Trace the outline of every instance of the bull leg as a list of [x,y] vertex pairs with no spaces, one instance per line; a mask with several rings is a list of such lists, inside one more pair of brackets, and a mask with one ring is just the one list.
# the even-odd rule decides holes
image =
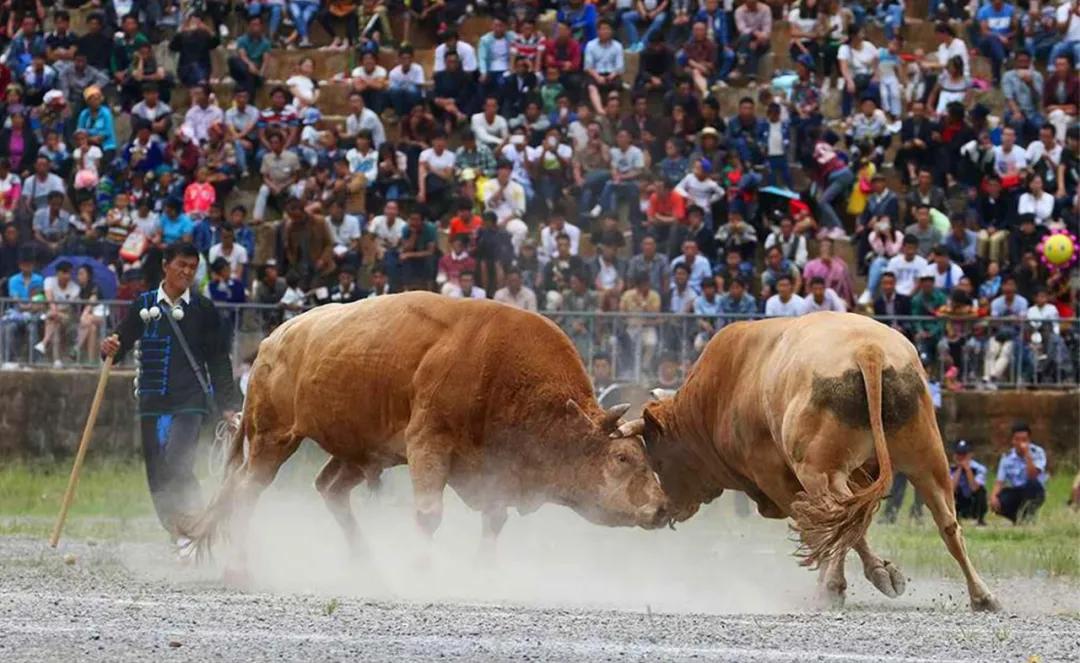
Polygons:
[[441,523],[443,511],[443,493],[449,478],[450,466],[450,454],[454,444],[446,435],[416,427],[411,424],[406,432],[406,456],[413,488],[417,523],[424,535],[430,540]]
[[854,547],[862,562],[865,576],[877,589],[890,598],[896,598],[904,593],[906,586],[906,581],[902,572],[896,565],[889,561],[881,559],[871,550],[865,536]]
[[226,584],[242,588],[249,586],[251,581],[247,561],[247,542],[250,519],[259,496],[275,477],[278,471],[299,446],[302,439],[290,434],[276,435],[257,433],[249,440],[248,456],[243,466],[238,470],[239,474],[235,505],[232,516],[232,534],[234,545],[224,573]]
[[834,609],[842,609],[845,603],[847,583],[845,573],[845,563],[846,553],[835,556],[821,564],[818,583],[818,596],[820,601],[828,607]]
[[492,506],[484,509],[481,516],[481,540],[478,559],[481,565],[486,566],[494,564],[496,560],[496,549],[497,539],[508,518],[506,507],[501,506]]
[[966,579],[971,607],[976,611],[997,611],[1001,609],[1000,604],[977,573],[969,559],[956,515],[952,495],[952,489],[946,465],[937,463],[932,471],[910,474],[909,477],[924,500],[934,519],[946,547],[958,563]]
[[351,491],[366,478],[366,466],[353,464],[337,458],[331,458],[321,470],[315,482],[316,488],[322,496],[329,510],[343,531],[351,554],[355,558],[367,557],[367,546],[359,531],[358,525],[352,510],[349,498]]

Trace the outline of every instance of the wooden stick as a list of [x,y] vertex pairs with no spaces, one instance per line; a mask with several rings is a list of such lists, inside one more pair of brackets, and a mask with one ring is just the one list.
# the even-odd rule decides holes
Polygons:
[[80,442],[58,516],[49,542],[51,547],[56,548],[77,486],[80,471],[87,451],[103,397],[113,361],[113,356],[108,356],[103,364],[90,410]]

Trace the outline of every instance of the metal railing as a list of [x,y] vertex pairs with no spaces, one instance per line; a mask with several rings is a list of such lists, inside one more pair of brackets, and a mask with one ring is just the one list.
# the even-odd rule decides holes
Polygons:
[[[1074,388],[1080,385],[1080,318],[1041,322],[1019,318],[951,318],[943,316],[881,316],[876,319],[901,331],[915,344],[931,376],[942,383],[942,389]],[[640,384],[678,383],[713,335],[725,325],[739,320],[762,319],[763,315],[725,315],[713,318],[685,314],[551,311],[542,313],[562,328],[578,350],[590,374],[599,382],[632,382]],[[75,301],[57,304],[0,298],[0,361],[4,370],[52,366],[59,368],[99,366],[97,345],[128,313],[130,301]],[[231,335],[234,365],[238,368],[255,353],[259,342],[283,319],[284,310],[275,304],[218,304]]]

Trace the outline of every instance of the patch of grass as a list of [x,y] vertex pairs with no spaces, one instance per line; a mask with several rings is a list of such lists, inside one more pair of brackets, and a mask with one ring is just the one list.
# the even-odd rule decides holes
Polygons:
[[340,606],[339,600],[335,597],[329,600],[323,607],[322,611],[324,616],[330,617],[337,611]]
[[[1040,510],[1035,523],[1017,526],[993,514],[987,516],[988,527],[976,527],[973,521],[962,521],[963,533],[969,555],[979,572],[989,576],[1032,576],[1080,578],[1080,514],[1066,506],[1072,475],[1066,472],[1053,476],[1048,485],[1046,502]],[[896,561],[906,570],[942,574],[948,577],[962,577],[959,568],[946,550],[928,511],[924,509],[923,522],[908,520],[908,508],[913,498],[910,490],[895,525],[874,524],[869,534],[869,539],[878,553]]]

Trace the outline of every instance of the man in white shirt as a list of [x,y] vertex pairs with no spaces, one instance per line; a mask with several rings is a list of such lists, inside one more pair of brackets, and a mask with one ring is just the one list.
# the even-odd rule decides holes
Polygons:
[[[1037,289],[1035,296],[1035,302],[1027,311],[1026,317],[1032,327],[1038,329],[1045,323],[1052,323],[1052,330],[1055,335],[1060,334],[1060,327],[1058,322],[1060,319],[1060,314],[1056,306],[1050,302],[1048,291],[1044,286]],[[46,289],[48,286],[48,279],[46,279]]]
[[387,70],[377,63],[376,54],[366,50],[361,58],[361,65],[353,69],[350,76],[350,80],[354,91],[359,92],[363,95],[366,105],[377,114],[381,113],[385,107],[386,101],[386,93],[389,84]]
[[776,282],[777,293],[769,298],[766,303],[765,310],[766,317],[796,317],[804,314],[805,306],[803,298],[793,292],[793,283],[789,275],[781,275]]
[[645,156],[641,148],[633,144],[630,132],[626,129],[620,129],[616,136],[616,145],[610,149],[611,169],[611,178],[603,187],[600,198],[600,205],[604,213],[616,215],[619,202],[625,202],[629,207],[629,215],[634,237],[634,246],[639,245],[641,230],[641,220],[640,199],[638,180],[645,169]]
[[581,230],[575,225],[566,221],[562,215],[556,214],[549,219],[548,224],[541,229],[538,257],[542,265],[547,263],[553,256],[557,255],[557,239],[559,235],[565,233],[570,240],[570,255],[575,256],[579,254]]
[[822,311],[847,312],[846,304],[833,289],[827,288],[823,277],[814,277],[810,280],[809,295],[803,300],[804,306],[803,313],[810,313]]
[[219,232],[220,242],[210,247],[208,255],[208,263],[213,264],[217,258],[224,258],[229,262],[231,277],[237,280],[243,282],[249,258],[247,251],[244,246],[235,243],[235,229],[227,223],[222,225]]
[[78,299],[80,292],[79,286],[72,278],[72,264],[67,261],[61,261],[56,266],[56,275],[44,278],[45,296],[49,304],[45,317],[45,332],[43,340],[35,345],[35,350],[43,354],[50,345],[55,365],[60,366],[61,346],[70,335],[72,327],[78,319],[70,304],[63,303]]
[[333,253],[338,263],[346,262],[358,265],[360,249],[359,243],[362,233],[360,218],[355,215],[347,214],[341,200],[335,199],[330,203],[329,212],[326,218],[326,223],[334,241]]
[[689,273],[688,283],[696,296],[701,294],[701,283],[706,279],[711,279],[713,275],[711,266],[708,260],[699,255],[699,247],[693,239],[686,239],[682,245],[683,252],[670,263],[673,271],[677,265],[685,265]]
[[485,98],[482,111],[473,115],[470,120],[470,124],[477,141],[487,145],[493,150],[498,149],[509,136],[509,128],[507,120],[498,114],[499,102],[497,96],[489,96]]
[[496,291],[493,300],[521,309],[537,312],[537,301],[534,291],[524,286],[521,273],[516,269],[510,269],[506,275],[506,286]]
[[425,81],[425,75],[422,67],[413,61],[413,51],[412,47],[404,46],[399,51],[399,64],[388,73],[388,92],[389,100],[399,120],[404,119],[409,113],[422,99],[422,92]]
[[521,218],[526,208],[525,189],[519,184],[511,179],[512,164],[501,160],[498,165],[496,178],[489,180],[483,184],[482,194],[485,210],[495,213],[498,225],[504,228],[510,233],[515,252],[516,253],[528,233],[528,228]]
[[431,147],[424,150],[419,154],[417,202],[428,206],[431,218],[440,218],[450,205],[452,196],[449,196],[454,178],[455,153],[447,148],[447,136],[439,130],[432,139]]
[[438,73],[445,70],[445,57],[448,52],[457,53],[460,59],[462,71],[471,73],[477,71],[478,65],[475,49],[468,43],[460,40],[456,30],[448,29],[443,34],[443,42],[436,47],[434,55],[433,73]]
[[378,250],[377,252],[380,259],[389,251],[396,251],[402,239],[407,223],[399,214],[398,203],[392,200],[386,202],[383,214],[375,217],[371,222],[370,231],[376,238]]
[[950,259],[947,250],[944,246],[934,247],[932,271],[935,279],[935,288],[949,296],[953,289],[957,286],[964,275],[963,270]]
[[926,270],[929,264],[926,259],[918,254],[918,239],[912,235],[906,235],[903,240],[901,253],[890,259],[884,271],[894,273],[896,280],[896,293],[909,297],[913,295],[919,278]]
[[375,112],[366,106],[362,93],[355,91],[350,93],[349,100],[350,111],[346,118],[346,131],[341,140],[346,143],[353,141],[361,131],[368,131],[371,135],[373,147],[377,150],[386,140],[385,128],[381,120]]
[[606,19],[599,22],[597,30],[597,38],[588,42],[584,51],[584,70],[587,77],[589,98],[596,112],[602,114],[604,110],[604,100],[610,91],[621,89],[623,72],[625,68],[623,47],[621,43],[613,39],[614,31],[612,23]]
[[209,93],[209,87],[205,85],[197,85],[190,89],[192,104],[185,115],[184,124],[191,127],[195,139],[200,145],[208,140],[208,130],[211,125],[224,122],[224,112],[215,104],[211,103]]
[[935,35],[938,40],[939,45],[933,58],[929,58],[922,63],[924,67],[936,71],[941,71],[953,57],[960,57],[963,62],[963,74],[965,79],[969,79],[971,75],[969,50],[964,40],[958,37],[952,27],[948,23],[940,22],[935,29]]
[[443,287],[443,294],[451,298],[460,299],[486,299],[486,292],[475,285],[475,276],[473,272],[467,271],[460,274],[458,284],[454,284],[449,282]]

